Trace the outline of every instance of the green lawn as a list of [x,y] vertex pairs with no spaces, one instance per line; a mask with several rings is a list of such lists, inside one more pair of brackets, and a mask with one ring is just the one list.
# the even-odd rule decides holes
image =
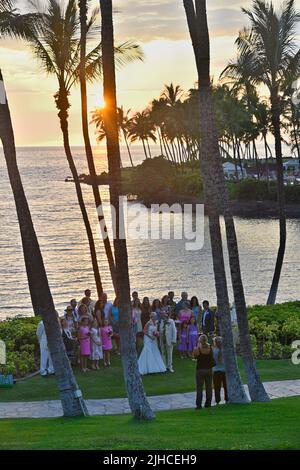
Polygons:
[[[112,362],[112,367],[108,369],[101,368],[101,371],[89,371],[87,374],[77,373],[77,379],[85,397],[92,399],[126,397],[121,364],[119,357],[113,355]],[[174,366],[175,370],[175,374],[163,374],[152,376],[147,376],[143,378],[146,391],[148,395],[155,395],[195,391],[195,385],[194,375],[195,367],[195,363],[189,359],[182,360],[176,356]],[[37,376],[14,385],[13,389],[0,389],[0,402],[11,401],[29,401],[58,399],[58,395],[56,385],[55,377],[43,378]],[[259,360],[257,363],[261,376],[264,381],[284,380],[293,379],[300,379],[300,366],[294,366],[290,360]],[[244,374],[242,374],[244,382],[246,382]]]
[[144,449],[148,450],[201,449],[240,449],[249,450],[272,449],[300,449],[300,422],[299,417],[300,397],[275,400],[267,404],[233,405],[227,405],[199,411],[187,410],[164,412],[157,413],[156,420],[149,422],[135,422],[130,415],[81,418],[25,419],[20,420],[14,419],[0,420],[0,450],[55,449],[131,450]]

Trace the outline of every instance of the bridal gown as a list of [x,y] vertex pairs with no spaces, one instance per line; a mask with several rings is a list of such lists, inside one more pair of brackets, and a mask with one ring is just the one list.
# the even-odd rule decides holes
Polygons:
[[147,333],[150,336],[144,335],[144,346],[139,358],[138,363],[139,371],[141,375],[160,373],[166,372],[166,368],[164,363],[160,352],[158,346],[157,339],[154,334],[157,330],[156,326],[151,323],[148,327]]

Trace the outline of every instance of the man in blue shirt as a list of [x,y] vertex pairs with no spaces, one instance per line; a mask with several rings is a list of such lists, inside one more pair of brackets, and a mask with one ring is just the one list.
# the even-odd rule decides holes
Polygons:
[[186,304],[190,305],[190,301],[188,299],[188,293],[184,291],[184,292],[181,293],[181,300],[177,303],[176,308],[176,312],[177,318],[181,309],[182,310],[186,305]]

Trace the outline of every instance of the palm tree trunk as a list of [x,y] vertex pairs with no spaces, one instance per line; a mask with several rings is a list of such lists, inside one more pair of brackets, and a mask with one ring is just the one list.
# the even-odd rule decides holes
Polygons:
[[142,141],[143,148],[146,159],[148,159],[148,156],[145,144],[144,139],[141,139]]
[[284,179],[283,172],[282,149],[280,125],[280,105],[277,91],[272,93],[271,100],[271,110],[275,141],[275,148],[277,172],[277,188],[278,200],[279,218],[280,240],[274,274],[268,298],[267,305],[275,305],[276,300],[285,253],[287,232],[286,225],[286,213],[285,202]]
[[254,138],[252,142],[253,146],[253,152],[255,159],[256,167],[258,178],[259,181],[260,179],[260,171],[258,159],[258,155],[256,145],[255,140]]
[[295,144],[296,149],[299,162],[300,165],[300,147],[297,135],[298,134],[297,129],[295,125],[294,118],[293,119],[293,124],[292,122],[294,136]]
[[[0,136],[2,143],[9,177],[14,197],[19,224],[23,249],[24,258],[33,308],[36,315],[41,315],[44,323],[49,348],[54,367],[64,414],[64,416],[72,416],[87,415],[87,410],[75,378],[64,347],[57,315],[50,290],[41,252],[33,224],[29,208],[17,164],[14,136],[10,113],[6,97],[5,102],[0,104]],[[0,72],[0,83],[4,81]]]
[[92,183],[92,187],[95,204],[98,214],[98,218],[105,249],[110,271],[112,282],[116,292],[116,272],[115,263],[107,230],[104,216],[102,212],[98,213],[98,209],[102,207],[102,202],[98,184],[92,149],[89,136],[88,121],[87,96],[87,90],[85,73],[86,53],[87,18],[87,0],[79,0],[81,30],[80,47],[80,82],[81,96],[82,118],[82,127],[87,161]]
[[112,0],[100,0],[102,28],[101,27],[102,41],[103,71],[104,85],[104,96],[106,104],[105,123],[109,169],[111,179],[110,190],[111,203],[116,211],[116,232],[114,242],[117,277],[117,295],[119,300],[120,318],[121,355],[127,392],[130,406],[134,417],[141,419],[153,419],[154,415],[147,400],[138,368],[136,348],[132,325],[132,318],[130,296],[130,285],[128,267],[128,257],[126,240],[119,236],[124,231],[124,221],[120,215],[119,209],[123,212],[123,208],[120,204],[121,184],[120,159],[120,152],[118,135],[116,89],[112,8]]
[[151,149],[149,144],[149,140],[147,139],[146,138],[147,146],[150,158],[152,158]]
[[263,136],[265,151],[266,168],[267,174],[268,189],[269,191],[269,182],[270,180],[269,175],[269,171],[268,152],[268,147],[266,134],[263,135]]
[[74,182],[78,201],[84,223],[89,244],[90,254],[92,263],[95,282],[98,296],[100,296],[103,291],[102,283],[97,258],[95,243],[90,223],[83,196],[78,174],[71,150],[69,139],[68,120],[68,113],[69,103],[66,90],[63,85],[61,85],[59,91],[55,96],[56,105],[59,110],[58,116],[60,121],[60,126],[62,131],[63,137],[64,148],[67,159]]
[[[238,246],[234,221],[230,209],[228,191],[225,182],[221,157],[219,152],[218,139],[218,134],[213,100],[210,90],[210,98],[208,101],[206,112],[207,116],[211,116],[211,124],[208,123],[212,136],[207,139],[206,145],[210,150],[212,155],[210,168],[212,173],[211,178],[215,175],[215,192],[219,199],[218,203],[224,215],[225,221],[228,252],[232,283],[236,308],[240,339],[242,360],[247,377],[248,386],[251,399],[254,401],[267,402],[269,398],[260,379],[259,375],[257,371],[253,354],[248,322],[246,304],[240,266]],[[201,8],[199,8],[199,15],[201,11],[202,18],[201,21],[205,21],[206,15],[205,4],[205,0],[202,0]],[[208,37],[207,25],[206,27]]]
[[132,167],[134,167],[132,156],[130,148],[126,134],[126,132],[123,128],[123,134],[125,142],[127,149],[128,154],[130,161]]
[[[224,361],[228,386],[229,400],[233,403],[247,403],[248,401],[241,379],[237,364],[234,347],[225,267],[220,222],[220,208],[215,186],[215,176],[212,166],[216,167],[213,153],[215,150],[213,101],[210,83],[210,70],[209,36],[207,23],[206,6],[206,0],[196,0],[196,13],[194,7],[193,0],[184,0],[184,4],[190,33],[193,45],[198,73],[200,121],[201,157],[201,173],[206,176],[203,180],[205,202],[208,214],[216,290],[220,327],[223,338]],[[215,144],[218,148],[218,138]]]
[[240,144],[237,138],[236,139],[236,145],[237,153],[238,157],[239,165],[241,169],[242,181],[244,178],[244,173],[241,157],[240,148]]

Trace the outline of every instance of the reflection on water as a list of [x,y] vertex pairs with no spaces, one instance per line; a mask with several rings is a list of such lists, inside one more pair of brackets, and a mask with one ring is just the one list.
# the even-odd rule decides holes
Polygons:
[[[44,258],[51,288],[58,311],[62,311],[68,301],[73,297],[80,298],[85,288],[90,287],[95,292],[84,228],[76,201],[75,191],[72,183],[64,183],[64,178],[70,174],[62,149],[35,148],[18,150],[19,165],[32,215]],[[205,229],[205,242],[202,251],[185,251],[185,240],[128,240],[128,246],[131,284],[132,289],[139,290],[140,296],[159,297],[172,288],[178,296],[183,289],[215,303],[214,281],[207,223]],[[0,235],[1,256],[0,261],[0,318],[20,313],[28,315],[32,313],[26,278],[19,232],[14,205],[2,154],[0,152],[0,213],[2,224]],[[237,218],[236,223],[244,284],[248,304],[265,303],[271,282],[278,245],[278,224],[276,220],[250,219]],[[289,220],[288,225],[288,237],[287,250],[278,297],[278,302],[299,299],[300,257],[300,220]],[[109,279],[109,271],[100,239],[97,244],[102,277],[105,290],[112,296],[112,288]],[[95,233],[97,229],[97,219],[90,188],[83,185],[84,194]],[[76,148],[74,153],[80,174],[86,170],[82,149]],[[106,168],[105,153],[98,149],[96,159],[99,173]],[[108,188],[101,188],[102,199],[108,201]],[[142,156],[138,147],[134,152],[135,161],[139,161]]]

